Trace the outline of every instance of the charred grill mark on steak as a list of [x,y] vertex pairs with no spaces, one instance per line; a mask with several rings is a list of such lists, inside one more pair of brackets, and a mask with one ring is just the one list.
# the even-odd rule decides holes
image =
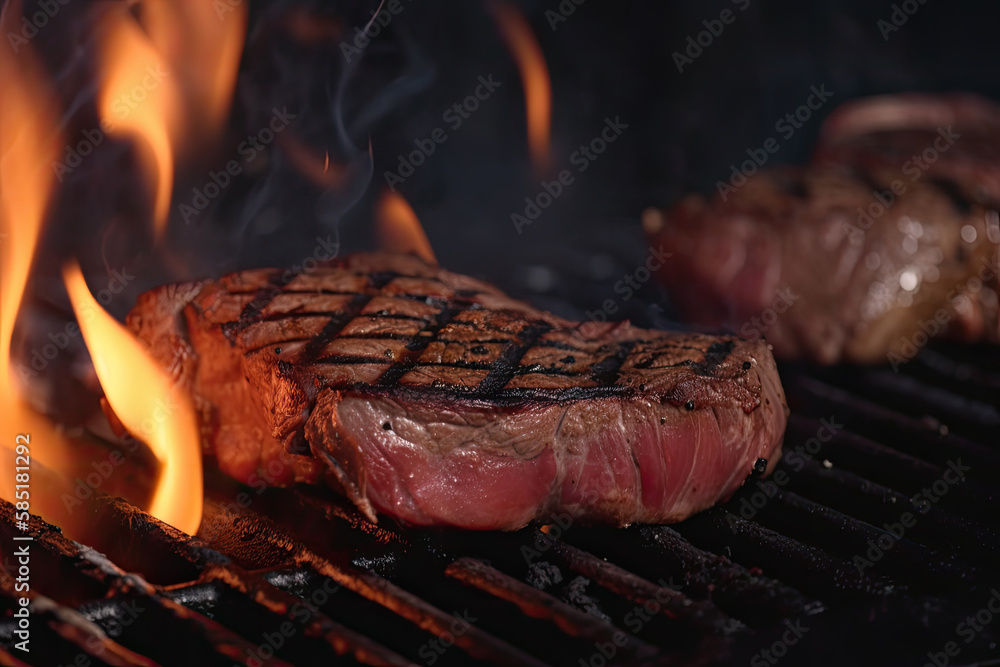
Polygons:
[[[279,374],[287,379],[317,375],[317,386],[380,395],[421,396],[426,400],[487,402],[501,406],[517,406],[549,402],[566,402],[613,396],[635,396],[645,389],[644,383],[621,382],[622,373],[668,371],[690,367],[692,376],[730,380],[735,376],[717,372],[734,348],[732,340],[702,348],[685,338],[656,337],[650,340],[612,340],[604,336],[591,340],[578,335],[575,323],[533,318],[529,312],[482,306],[476,299],[497,294],[471,289],[456,289],[437,277],[387,271],[368,274],[336,265],[321,268],[318,273],[331,272],[343,282],[358,281],[361,292],[323,289],[299,289],[298,276],[283,280],[281,273],[268,276],[268,286],[254,291],[254,298],[243,307],[238,320],[220,323],[228,341],[247,357],[280,347],[287,358],[293,345],[301,347],[294,357],[277,361]],[[240,337],[255,325],[308,320],[328,318],[315,336],[292,335],[270,339],[264,345],[249,345]],[[345,297],[347,303],[339,310],[310,310],[308,302],[280,313],[266,310],[281,294],[308,296],[324,295]],[[361,382],[351,372],[325,377],[320,368],[345,368],[362,367]],[[687,383],[669,393],[669,401],[683,404],[689,399]],[[360,344],[384,341],[386,348],[360,354],[350,352]],[[228,291],[228,298],[239,299],[250,292]],[[741,367],[737,375],[748,376],[749,370]],[[322,275],[309,277],[318,283]]]
[[519,371],[519,364],[526,353],[541,336],[552,329],[552,325],[545,322],[536,322],[523,329],[518,335],[518,339],[508,344],[500,354],[487,376],[479,386],[479,393],[486,397],[490,397],[505,387]]
[[[274,272],[248,271],[201,283],[160,288],[142,296],[128,321],[166,368],[180,367],[183,382],[203,405],[202,444],[216,453],[221,470],[244,482],[277,460],[283,469],[279,484],[327,482],[344,492],[372,521],[378,512],[420,525],[440,524],[483,529],[512,529],[581,503],[591,519],[621,525],[637,521],[677,521],[730,495],[761,456],[776,461],[785,419],[784,402],[772,356],[764,344],[720,337],[636,329],[627,323],[571,322],[537,310],[473,278],[452,274],[404,255],[354,255],[291,280],[278,295],[259,292],[274,281]],[[177,336],[181,318],[189,331],[187,341]]]
[[355,295],[346,311],[333,314],[319,335],[310,340],[307,344],[303,356],[303,361],[308,363],[315,359],[325,346],[329,343],[358,316],[363,308],[371,299],[372,295]]
[[619,373],[629,354],[636,344],[633,340],[620,345],[618,349],[611,355],[593,365],[591,369],[591,378],[600,386],[606,387],[614,384],[618,379]]
[[417,366],[420,354],[437,338],[437,334],[457,316],[472,307],[472,302],[463,300],[457,303],[442,306],[438,312],[433,322],[428,324],[418,332],[417,336],[411,339],[406,347],[410,354],[394,363],[382,376],[377,383],[381,387],[396,385],[403,376]]
[[730,355],[735,345],[735,341],[730,340],[722,342],[717,342],[710,345],[706,353],[703,361],[690,364],[691,369],[700,376],[710,377],[714,376],[717,369]]
[[255,296],[243,309],[237,322],[226,323],[223,327],[223,332],[232,343],[233,337],[248,326],[261,320],[263,309],[278,295],[282,293],[282,288],[290,282],[292,278],[284,271],[275,271],[269,276],[266,287],[262,287],[256,291]]
[[309,341],[305,348],[303,361],[308,362],[314,360],[327,344],[339,335],[345,328],[349,326],[371,301],[380,289],[384,287],[397,277],[397,274],[390,272],[379,272],[371,274],[367,279],[372,290],[365,294],[355,294],[345,310],[332,315],[330,319],[318,336]]

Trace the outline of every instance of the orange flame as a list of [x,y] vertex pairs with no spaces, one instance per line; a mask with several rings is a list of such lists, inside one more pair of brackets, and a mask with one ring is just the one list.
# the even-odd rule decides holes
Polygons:
[[128,431],[148,444],[161,465],[161,474],[148,513],[190,534],[196,533],[201,520],[203,500],[200,440],[194,408],[189,397],[180,390],[151,358],[143,345],[123,326],[101,308],[91,294],[78,265],[72,262],[64,271],[64,278],[83,337],[91,354],[96,372],[109,404]]
[[436,265],[437,261],[432,248],[418,217],[405,199],[400,194],[386,190],[377,204],[375,216],[376,231],[380,248],[389,252],[416,254],[427,262]]
[[166,228],[172,191],[175,155],[184,148],[202,146],[205,138],[215,138],[228,116],[246,29],[246,3],[207,2],[203,0],[175,0],[171,2],[154,1],[139,3],[142,26],[126,7],[108,13],[108,33],[101,45],[101,69],[105,77],[98,101],[98,109],[105,132],[125,135],[145,143],[151,155],[143,166],[154,183],[154,228],[157,238],[162,238]]
[[195,135],[214,138],[227,119],[235,86],[246,31],[247,17],[246,2],[209,2],[205,0],[152,0],[141,4],[140,20],[152,44],[180,83],[178,87],[185,99],[185,106],[182,133],[190,142]]
[[102,68],[105,78],[98,100],[98,109],[103,130],[111,134],[122,134],[145,142],[152,155],[144,167],[155,184],[154,199],[154,225],[156,236],[161,238],[166,229],[173,184],[174,155],[171,137],[176,135],[180,118],[176,84],[158,52],[124,5],[119,11],[108,13],[108,34],[102,43]]
[[[0,253],[2,257],[0,284],[0,409],[3,413],[1,452],[6,465],[8,457],[12,460],[17,434],[28,434],[32,461],[43,460],[58,461],[66,455],[65,440],[50,423],[29,408],[23,400],[11,371],[11,346],[14,327],[26,287],[38,240],[43,224],[54,175],[50,165],[58,161],[62,139],[55,130],[57,114],[55,102],[50,91],[41,84],[44,74],[30,52],[23,49],[16,59],[11,49],[0,47],[0,81],[4,82],[3,101],[0,105]],[[0,31],[5,35],[21,15],[21,3],[14,0],[0,14]],[[0,496],[12,501],[15,496],[13,466],[3,465],[4,475],[0,482]],[[46,512],[46,504],[31,499],[31,512],[51,516],[57,502]],[[42,482],[36,474],[35,484]],[[35,466],[30,473],[39,472]]]
[[542,50],[529,24],[522,14],[512,5],[496,0],[489,5],[500,29],[501,34],[517,64],[525,91],[529,149],[533,163],[538,171],[547,170],[550,164],[550,146],[552,95],[550,76]]
[[[155,187],[154,206],[156,235],[165,232],[176,156],[182,137],[194,144],[197,132],[216,133],[228,115],[245,28],[245,3],[229,3],[223,11],[202,0],[176,0],[172,2],[131,3],[152,24],[146,33],[123,2],[104,13],[98,59],[103,77],[97,98],[102,132],[128,137],[147,147],[143,165]],[[43,83],[47,75],[24,46],[16,56],[12,50],[0,49],[0,79],[4,84],[3,102],[0,106],[0,308],[0,406],[3,412],[0,449],[3,470],[12,470],[17,433],[30,433],[31,512],[72,531],[87,529],[82,516],[70,517],[80,489],[67,482],[94,462],[81,451],[93,451],[93,444],[68,437],[47,419],[32,411],[23,400],[11,364],[12,337],[53,187],[53,170],[64,143],[58,132],[60,114],[55,98]],[[203,501],[199,434],[192,404],[150,358],[142,344],[95,302],[77,265],[65,269],[64,277],[80,327],[108,402],[126,429],[147,443],[161,465],[149,512],[191,534],[199,527]],[[0,33],[14,31],[21,16],[21,0],[11,0],[0,14]],[[0,478],[0,497],[15,500],[14,475]],[[104,490],[123,489],[117,479]]]

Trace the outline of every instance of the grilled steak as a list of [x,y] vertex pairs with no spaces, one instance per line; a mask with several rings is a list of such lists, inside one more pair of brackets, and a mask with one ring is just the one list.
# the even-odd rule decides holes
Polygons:
[[665,214],[650,209],[643,223],[652,240],[674,255],[659,273],[684,318],[703,325],[730,328],[749,338],[765,335],[778,357],[809,358],[826,364],[842,361],[901,364],[913,357],[932,336],[942,335],[963,341],[1000,340],[1000,269],[1000,218],[996,211],[1000,197],[1000,107],[974,95],[908,95],[853,101],[836,110],[824,124],[813,167],[760,170],[739,188],[725,188],[711,203],[696,195],[685,199]]
[[961,340],[1000,339],[997,323],[997,244],[989,239],[1000,237],[996,215],[974,204],[963,210],[935,186],[909,183],[904,194],[883,196],[878,188],[834,168],[782,169],[761,171],[724,201],[690,196],[665,214],[648,210],[643,223],[652,240],[674,255],[659,272],[680,312],[688,320],[702,325],[729,328],[749,338],[766,337],[779,357],[806,358],[829,364],[844,360],[866,363],[905,363],[932,336],[944,333]]
[[868,173],[890,170],[893,179],[932,181],[951,189],[962,198],[991,207],[1000,206],[1000,105],[973,94],[951,94],[937,95],[913,93],[860,99],[842,105],[824,121],[813,161],[818,164],[848,165]]
[[128,317],[128,326],[149,344],[155,357],[193,394],[200,413],[204,448],[227,474],[252,484],[258,477],[282,484],[325,480],[348,496],[373,522],[380,512],[409,524],[510,530],[566,512],[582,519],[617,524],[677,521],[728,497],[765,458],[770,469],[779,457],[787,410],[772,356],[764,343],[635,329],[628,324],[573,323],[534,309],[477,280],[438,269],[410,256],[359,253],[299,276],[273,269],[244,271],[213,282],[165,286],[144,294]]

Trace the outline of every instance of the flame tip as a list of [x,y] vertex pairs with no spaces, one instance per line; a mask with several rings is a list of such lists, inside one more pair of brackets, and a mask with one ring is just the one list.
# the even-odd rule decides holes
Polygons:
[[[145,345],[98,304],[89,289],[79,263],[72,259],[63,268],[64,279],[73,309],[109,406],[126,430],[148,445],[161,465],[160,476],[148,512],[160,519],[192,535],[201,521],[203,495],[199,487],[193,494],[185,476],[194,477],[200,487],[201,474],[200,435],[192,402],[153,359]],[[141,383],[142,391],[134,390]]]
[[386,187],[380,197],[376,209],[376,230],[380,247],[385,251],[416,255],[433,266],[438,264],[435,254],[416,213],[402,195]]
[[489,5],[502,37],[517,65],[525,92],[529,151],[537,172],[547,172],[551,166],[551,124],[552,102],[551,79],[541,46],[525,16],[514,6],[501,0],[490,0]]

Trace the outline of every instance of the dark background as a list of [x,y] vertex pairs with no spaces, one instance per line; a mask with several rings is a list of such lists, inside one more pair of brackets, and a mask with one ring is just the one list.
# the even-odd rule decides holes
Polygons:
[[[178,169],[167,243],[156,246],[150,233],[148,189],[138,181],[133,148],[110,139],[62,184],[36,266],[27,316],[19,320],[21,352],[27,356],[71,318],[58,270],[65,258],[79,257],[94,291],[122,266],[137,277],[107,308],[122,319],[142,291],[166,282],[217,276],[248,267],[296,265],[313,253],[317,237],[340,239],[343,253],[374,247],[371,211],[386,185],[384,175],[436,128],[444,127],[449,137],[399,188],[420,217],[442,266],[492,281],[512,294],[567,317],[582,318],[609,298],[617,299],[618,316],[642,325],[675,326],[668,295],[651,279],[629,300],[615,293],[614,284],[643,264],[649,251],[638,221],[645,207],[669,205],[692,190],[711,193],[752,150],[774,136],[781,147],[768,164],[807,161],[823,118],[839,104],[860,96],[908,91],[972,91],[1000,100],[1000,42],[995,35],[1000,13],[998,3],[909,0],[914,14],[885,40],[878,20],[890,20],[898,3],[770,0],[642,2],[548,0],[516,3],[534,29],[552,76],[552,170],[572,169],[576,181],[519,235],[511,220],[541,188],[528,158],[524,97],[517,69],[485,1],[398,0],[403,8],[350,64],[341,49],[369,19],[378,2],[320,2],[305,0],[249,0],[249,25],[231,119],[225,135]],[[69,142],[96,125],[93,50],[100,37],[100,12],[115,2],[69,2],[31,44],[47,65],[64,108],[62,129]],[[266,125],[275,107],[299,115],[287,132],[317,155],[328,154],[349,175],[338,187],[319,188],[292,165],[279,140],[188,225],[177,208],[235,155],[240,142]],[[87,377],[86,353],[78,337],[39,379],[49,397],[63,395],[66,377]],[[597,136],[607,117],[620,118],[629,128],[582,174],[569,162],[571,153]],[[806,101],[812,87],[826,87],[834,97],[789,139],[777,134],[774,123]],[[441,114],[475,90],[479,76],[503,83],[456,131],[447,126]],[[726,8],[736,18],[680,73],[673,59]],[[562,7],[576,7],[553,31],[549,18]]]
[[[669,204],[690,191],[708,192],[770,136],[781,145],[768,164],[805,162],[823,118],[839,104],[858,96],[905,91],[974,91],[1000,100],[1000,45],[996,37],[1000,8],[996,3],[910,0],[906,3],[762,0],[665,2],[553,1],[518,3],[540,42],[553,80],[552,159],[553,169],[573,168],[577,179],[536,221],[519,235],[510,220],[541,187],[528,161],[522,84],[485,1],[397,0],[403,8],[350,65],[339,46],[364,25],[379,2],[321,2],[305,0],[249,0],[249,28],[228,136],[178,172],[169,245],[170,262],[153,245],[142,215],[144,190],[129,179],[136,170],[128,148],[110,144],[64,183],[45,254],[49,259],[81,256],[89,275],[143,257],[136,291],[170,280],[209,276],[251,266],[296,264],[313,250],[316,235],[340,234],[345,252],[372,246],[372,207],[399,159],[439,126],[450,136],[399,188],[417,212],[444,267],[489,278],[511,292],[573,317],[613,295],[613,284],[643,261],[647,250],[637,221],[644,207]],[[233,156],[241,139],[265,126],[275,106],[299,114],[291,130],[302,144],[349,167],[351,176],[340,188],[319,189],[291,165],[278,142],[190,225],[179,218],[178,206]],[[66,109],[64,130],[69,139],[97,123],[92,107],[94,71],[87,55],[99,36],[99,3],[69,2],[33,42],[51,70]],[[606,117],[618,117],[630,127],[585,173],[576,174],[568,156],[597,135]],[[503,84],[457,131],[446,127],[441,114],[475,90],[478,77],[491,75]],[[775,122],[807,100],[811,86],[825,86],[834,97],[788,140],[775,132]],[[736,18],[680,73],[671,54],[683,50],[726,8]],[[651,283],[632,304],[623,304],[625,315],[643,322],[651,305],[667,302]],[[885,39],[878,24],[904,3],[917,11]],[[575,10],[552,28],[551,16],[561,5]],[[132,304],[124,298],[110,307],[120,317]],[[374,165],[365,155],[370,141]]]
[[[522,90],[516,69],[483,2],[401,2],[405,8],[365,51],[365,58],[345,97],[344,113],[356,147],[373,142],[374,178],[361,202],[342,217],[341,230],[346,250],[369,246],[371,203],[384,186],[384,171],[397,169],[399,156],[441,124],[443,111],[473,90],[478,75],[492,74],[504,84],[399,188],[419,215],[443,266],[488,278],[513,293],[576,318],[613,294],[614,283],[645,260],[646,247],[638,221],[645,206],[668,205],[690,191],[714,192],[714,184],[771,136],[782,146],[770,164],[807,161],[822,119],[840,103],[859,96],[906,91],[974,91],[996,99],[1000,96],[1000,47],[996,35],[1000,8],[994,3],[951,3],[929,0],[885,40],[877,21],[891,19],[894,2],[762,1],[739,2],[619,2],[587,0],[553,30],[546,12],[559,10],[558,1],[520,3],[544,51],[554,87],[552,166],[573,169],[577,180],[530,226],[517,235],[510,217],[541,189],[528,161]],[[630,128],[582,175],[568,163],[571,152],[597,135],[605,117],[619,116]],[[671,56],[728,7],[737,17],[681,74]],[[833,98],[788,140],[775,133],[775,121],[805,102],[812,85],[833,91]],[[630,303],[621,304],[625,315],[641,322],[658,321],[656,305],[669,307],[665,295],[651,283]],[[367,4],[339,13],[351,34],[367,15]],[[394,101],[385,115],[372,114],[370,101],[381,96]],[[255,5],[251,20],[259,25],[278,5]],[[344,73],[335,51],[324,76],[335,79]],[[284,82],[270,92],[273,100],[293,90],[303,82]],[[243,76],[254,81],[254,61],[246,60]],[[261,259],[250,249],[249,265]],[[285,219],[284,225],[302,224],[300,219]]]

